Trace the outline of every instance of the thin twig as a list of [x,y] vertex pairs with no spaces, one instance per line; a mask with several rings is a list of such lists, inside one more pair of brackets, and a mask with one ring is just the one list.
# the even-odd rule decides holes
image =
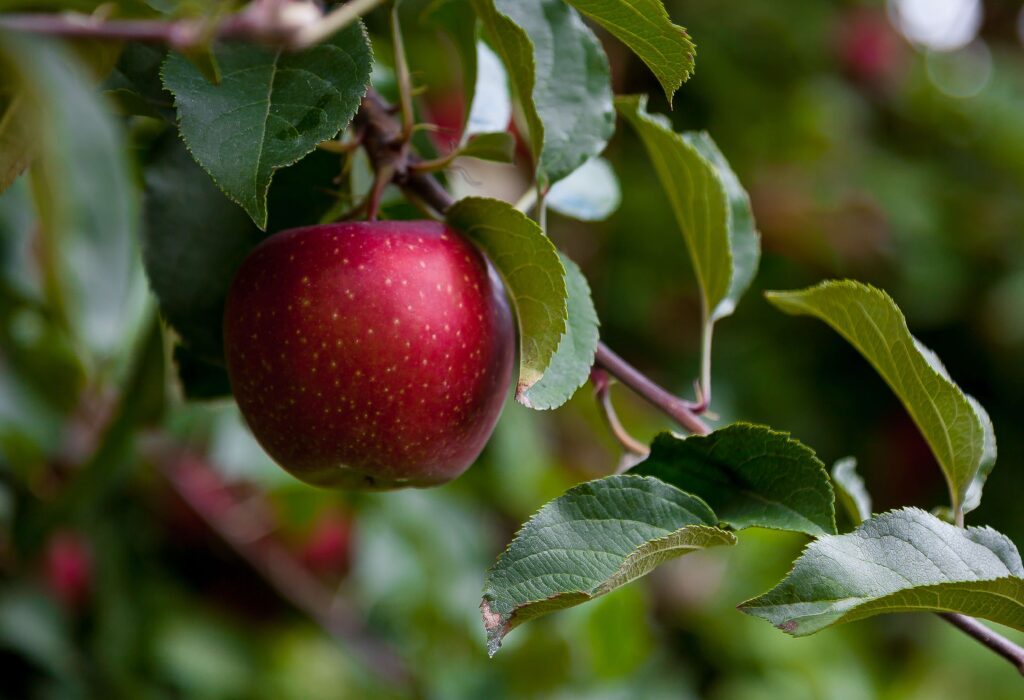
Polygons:
[[324,16],[313,2],[293,0],[289,2],[251,3],[239,12],[218,19],[138,20],[121,20],[71,12],[49,14],[43,13],[19,13],[0,16],[0,28],[21,32],[53,36],[135,41],[166,44],[183,50],[200,44],[209,39],[263,43],[289,49],[307,48],[328,38],[381,4],[385,0],[352,0]]
[[610,431],[627,453],[643,457],[649,455],[649,450],[646,445],[632,436],[625,428],[620,421],[612,403],[610,395],[610,378],[606,370],[595,368],[591,372],[590,380],[594,388],[596,398],[606,424]]
[[414,114],[412,100],[412,81],[407,61],[399,15],[398,2],[393,5],[391,12],[391,31],[392,35],[396,80],[399,94],[403,141],[407,141],[413,136]]
[[596,365],[604,369],[621,382],[690,432],[696,434],[706,434],[710,432],[709,426],[693,413],[684,400],[661,387],[624,360],[607,346],[600,342],[597,350],[595,360]]
[[146,439],[145,450],[179,495],[214,532],[254,569],[287,601],[314,621],[356,655],[383,679],[405,686],[413,684],[413,678],[404,662],[394,650],[372,636],[358,612],[351,604],[332,593],[292,555],[288,549],[269,533],[273,528],[258,515],[268,510],[263,500],[241,502],[213,469],[197,455],[174,444],[158,434]]
[[296,34],[293,42],[295,47],[306,47],[321,42],[355,21],[385,1],[386,0],[351,0],[330,13],[317,22],[309,25]]
[[958,613],[938,613],[939,616],[1013,664],[1022,675],[1024,675],[1024,649],[1009,640],[975,619]]

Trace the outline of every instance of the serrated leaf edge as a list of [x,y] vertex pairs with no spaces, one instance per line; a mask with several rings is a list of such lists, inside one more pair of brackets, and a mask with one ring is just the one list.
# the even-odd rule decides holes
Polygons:
[[[266,200],[276,171],[292,166],[316,150],[317,144],[287,163],[273,166],[267,184],[257,200],[258,208],[262,216],[260,220],[236,197],[222,185],[218,179],[194,153],[191,145],[181,132],[181,113],[178,103],[178,97],[166,84],[165,71],[172,56],[170,51],[161,62],[159,73],[162,87],[174,96],[175,120],[175,129],[190,155],[229,200],[241,207],[261,231],[266,231],[269,215]],[[359,26],[368,50],[371,69],[375,60],[372,43],[366,27],[362,19],[354,23]],[[371,87],[368,79],[358,100],[361,102]],[[284,51],[279,49],[274,58],[275,64]],[[347,128],[351,121],[351,116],[349,122],[339,128],[338,133]]]

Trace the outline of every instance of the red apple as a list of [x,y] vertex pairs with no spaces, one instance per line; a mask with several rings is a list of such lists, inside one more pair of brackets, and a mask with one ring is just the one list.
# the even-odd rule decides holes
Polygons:
[[310,484],[355,489],[381,489],[442,484],[460,475],[476,459],[493,430],[510,385],[514,355],[514,324],[501,282],[483,256],[452,229],[431,220],[341,223],[290,230],[269,237],[246,258],[232,283],[225,311],[225,347],[232,389],[243,414],[258,441],[277,462],[294,475]]

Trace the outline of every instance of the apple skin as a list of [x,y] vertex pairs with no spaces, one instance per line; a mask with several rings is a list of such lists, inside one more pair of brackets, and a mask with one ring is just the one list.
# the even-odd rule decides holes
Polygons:
[[511,384],[516,327],[500,280],[481,253],[445,224],[429,221],[342,222],[289,230],[268,238],[249,255],[234,278],[226,303],[224,333],[228,371],[235,399],[257,440],[273,459],[299,479],[318,486],[371,490],[439,485],[457,477],[473,463],[493,431]]

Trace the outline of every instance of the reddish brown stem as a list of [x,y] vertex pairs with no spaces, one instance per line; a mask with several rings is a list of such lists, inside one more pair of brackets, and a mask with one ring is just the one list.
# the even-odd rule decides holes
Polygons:
[[623,448],[628,454],[644,457],[649,453],[648,447],[630,434],[621,423],[611,401],[610,390],[611,380],[606,370],[595,367],[591,372],[591,382],[594,388],[596,398],[607,427]]
[[1024,675],[1024,649],[1009,640],[975,619],[958,613],[939,613],[939,616],[1013,664],[1022,675]]

